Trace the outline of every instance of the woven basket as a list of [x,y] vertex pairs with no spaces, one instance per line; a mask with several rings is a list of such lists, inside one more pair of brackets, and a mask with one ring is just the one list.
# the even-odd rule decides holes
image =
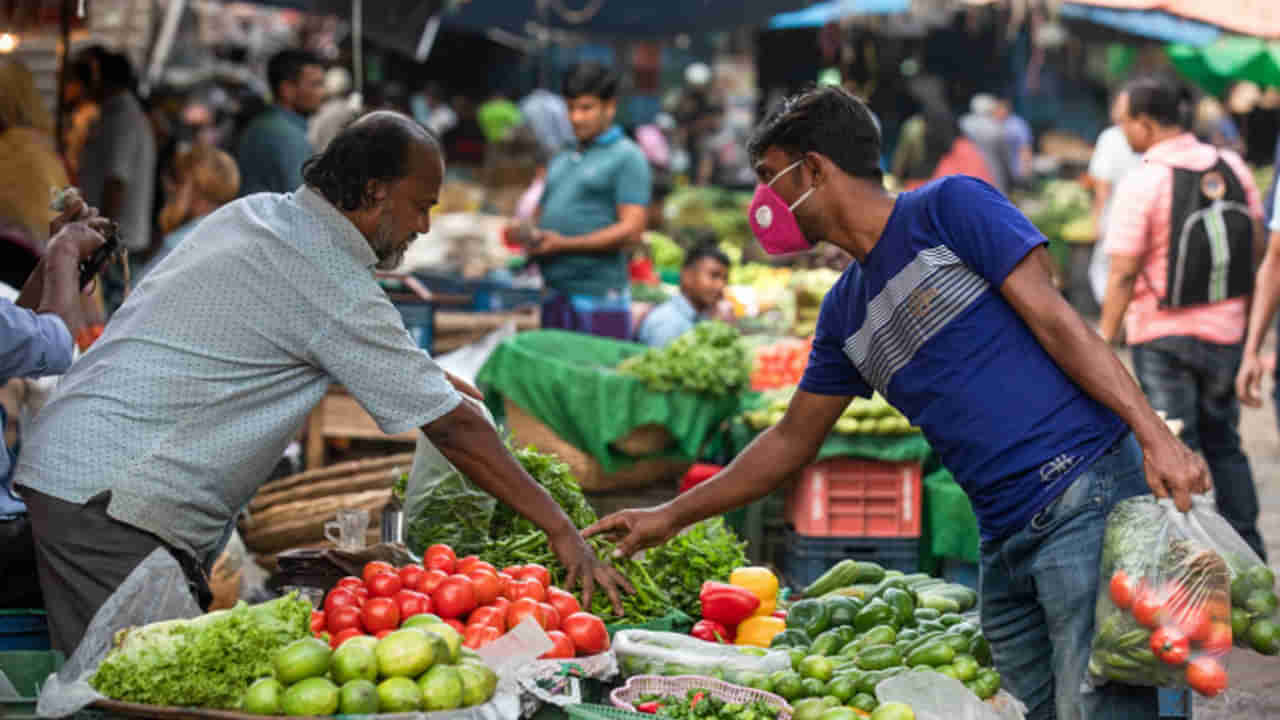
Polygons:
[[591,492],[600,492],[649,486],[665,482],[673,482],[691,466],[692,462],[667,458],[653,458],[639,461],[612,473],[606,473],[600,463],[594,457],[563,440],[549,427],[509,399],[504,399],[506,422],[513,438],[519,445],[533,445],[542,451],[554,454],[569,465],[584,491]]
[[768,692],[736,685],[707,677],[690,675],[670,677],[650,675],[639,675],[631,677],[623,686],[611,692],[610,701],[618,709],[633,710],[636,699],[645,695],[655,694],[682,697],[691,689],[703,689],[719,700],[729,703],[748,703],[760,700],[779,710],[778,720],[790,720],[792,708],[783,698]]

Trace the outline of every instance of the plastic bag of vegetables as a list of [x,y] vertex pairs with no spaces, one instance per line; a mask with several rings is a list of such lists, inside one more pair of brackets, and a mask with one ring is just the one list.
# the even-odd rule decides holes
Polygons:
[[[1144,495],[1120,502],[1108,518],[1102,555],[1101,576],[1088,677],[1095,686],[1111,681],[1134,685],[1191,688],[1210,698],[1228,686],[1227,659],[1236,634],[1233,628],[1233,577],[1242,578],[1239,593],[1246,602],[1254,597],[1253,584],[1267,584],[1266,593],[1272,593],[1271,578],[1253,569],[1261,564],[1241,538],[1215,510],[1209,497],[1195,497],[1189,513],[1179,513],[1171,500]],[[1276,607],[1257,596],[1255,607],[1260,611]]]
[[716,678],[737,684],[750,686],[753,680],[759,680],[771,673],[790,668],[791,662],[789,652],[782,650],[728,645],[708,642],[682,634],[636,630],[626,630],[614,634],[613,647],[623,675],[627,677],[644,674],[669,676],[698,675]]

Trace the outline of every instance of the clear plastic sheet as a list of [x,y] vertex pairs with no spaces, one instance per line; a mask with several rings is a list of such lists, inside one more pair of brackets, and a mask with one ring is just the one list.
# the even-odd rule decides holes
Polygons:
[[756,648],[708,643],[683,634],[637,630],[625,630],[615,634],[612,645],[624,676],[647,674],[660,675],[672,673],[663,671],[673,668],[679,670],[678,674],[704,674],[734,683],[740,674],[767,673],[791,668],[790,654],[783,650],[762,651]]
[[899,702],[909,704],[915,712],[916,720],[1024,720],[1026,708],[1022,703],[1003,690],[988,701],[981,700],[958,680],[932,671],[914,671],[900,674],[879,683],[876,688],[877,699],[880,703]]

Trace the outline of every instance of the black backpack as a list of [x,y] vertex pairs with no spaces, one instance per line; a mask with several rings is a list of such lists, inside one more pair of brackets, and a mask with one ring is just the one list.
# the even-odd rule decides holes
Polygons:
[[1165,309],[1188,307],[1218,302],[1251,294],[1254,281],[1254,223],[1243,185],[1229,165],[1219,156],[1215,164],[1203,172],[1174,167],[1166,292],[1159,305]]

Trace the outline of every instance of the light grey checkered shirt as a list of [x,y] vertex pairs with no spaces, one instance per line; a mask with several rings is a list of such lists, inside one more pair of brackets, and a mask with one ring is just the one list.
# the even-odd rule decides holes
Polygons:
[[253,496],[332,382],[342,383],[388,435],[404,432],[432,421],[452,410],[461,399],[436,363],[412,341],[398,313],[374,278],[375,256],[363,235],[320,194],[304,187],[293,194],[258,194],[233,202],[209,216],[143,280],[108,324],[104,334],[64,377],[24,442],[15,483],[70,502],[82,503],[109,489],[111,517],[147,531],[207,564],[224,541],[234,515]]

